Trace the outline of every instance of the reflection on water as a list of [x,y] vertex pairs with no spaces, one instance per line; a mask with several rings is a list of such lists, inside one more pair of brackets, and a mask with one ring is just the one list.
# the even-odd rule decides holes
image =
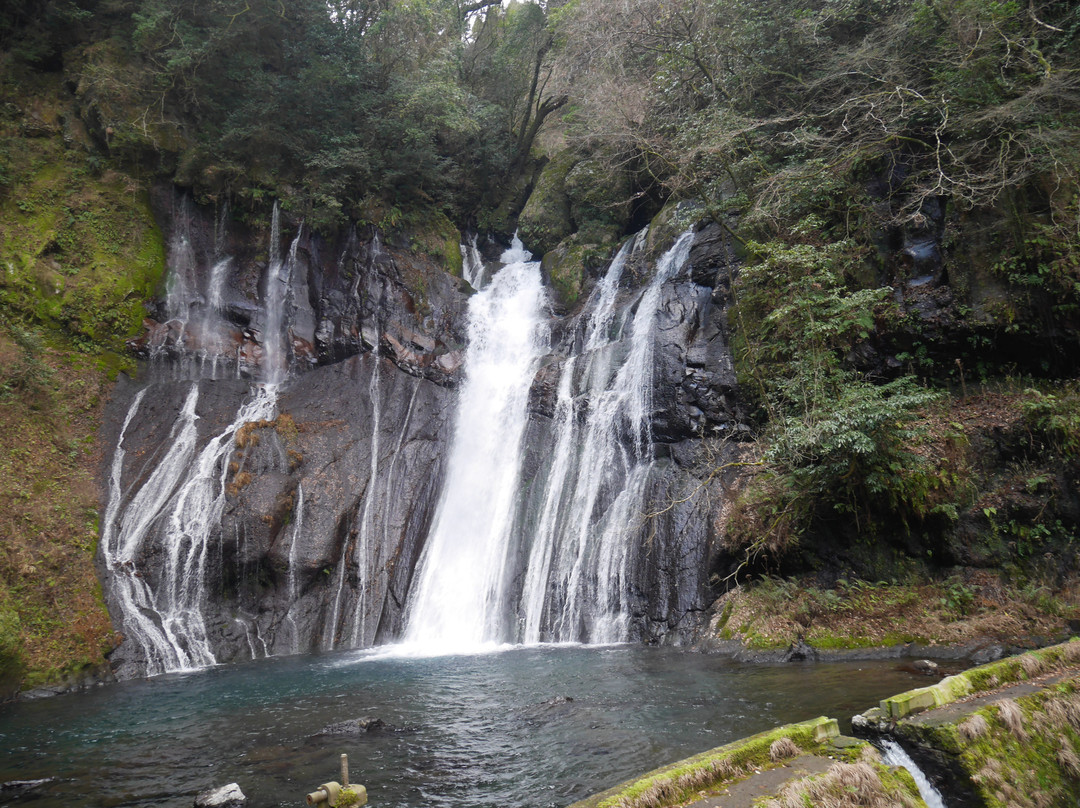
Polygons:
[[[563,806],[651,768],[772,726],[826,714],[845,720],[886,696],[926,683],[890,663],[741,665],[716,657],[629,646],[595,648],[565,647],[519,648],[477,656],[417,658],[358,653],[276,659],[102,687],[86,693],[8,706],[0,710],[0,781],[57,777],[34,798],[21,799],[19,806],[190,806],[197,791],[237,781],[253,807],[301,805],[305,792],[337,775],[339,753],[349,753],[352,780],[366,784],[373,805],[381,808]],[[326,724],[366,716],[380,718],[387,726],[360,736],[319,736]],[[15,804],[15,798],[0,791],[0,805]]]

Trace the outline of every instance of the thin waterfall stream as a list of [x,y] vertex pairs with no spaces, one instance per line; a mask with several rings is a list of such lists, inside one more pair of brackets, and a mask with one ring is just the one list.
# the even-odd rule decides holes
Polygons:
[[[377,577],[377,561],[372,534],[374,530],[374,510],[380,482],[386,483],[379,476],[380,444],[380,379],[379,362],[375,361],[368,392],[372,410],[371,420],[371,459],[369,476],[361,510],[356,555],[358,569],[371,571],[371,578]],[[369,612],[372,607],[368,597],[373,581],[362,581],[360,586],[351,629],[351,646],[366,644],[370,636],[368,624]]]
[[882,739],[878,742],[883,752],[883,761],[888,765],[903,768],[911,775],[915,782],[921,797],[926,804],[928,808],[947,808],[941,794],[921,769],[899,743],[889,739]]
[[[622,246],[597,288],[588,317],[583,357],[569,360],[563,368],[555,426],[556,442],[541,511],[526,570],[522,604],[525,642],[539,641],[608,643],[628,640],[629,600],[629,572],[632,556],[631,528],[641,517],[643,495],[652,464],[650,422],[654,340],[661,289],[685,264],[694,235],[688,231],[657,262],[656,273],[639,300],[635,314],[629,322],[615,323],[615,300],[626,261],[641,239],[631,239]],[[588,411],[583,423],[575,416],[575,392],[587,401]],[[584,365],[578,388],[574,388],[574,377],[580,360]]]
[[[197,257],[186,230],[174,239],[165,307],[166,314],[185,334],[190,323],[200,322],[195,339],[203,346],[181,407],[157,455],[144,462],[149,474],[135,491],[122,485],[124,464],[130,460],[124,448],[125,435],[144,402],[148,387],[141,389],[130,403],[113,457],[101,541],[102,554],[122,630],[140,647],[147,675],[196,669],[217,664],[204,617],[209,572],[207,568],[213,537],[220,532],[230,461],[237,435],[246,424],[271,422],[276,416],[279,387],[288,373],[283,353],[287,335],[287,279],[295,262],[299,233],[292,243],[288,259],[283,261],[276,246],[280,231],[280,213],[275,204],[272,222],[271,256],[266,282],[267,380],[248,387],[231,422],[203,443],[200,439],[198,410],[204,387],[217,378],[224,289],[231,260],[219,257],[210,269],[205,296],[196,290]],[[157,587],[150,586],[145,565],[156,556]],[[208,301],[200,318],[193,318],[190,312]],[[189,363],[182,359],[177,368],[182,377]],[[252,628],[240,619],[246,637]],[[150,545],[161,548],[155,555]]]

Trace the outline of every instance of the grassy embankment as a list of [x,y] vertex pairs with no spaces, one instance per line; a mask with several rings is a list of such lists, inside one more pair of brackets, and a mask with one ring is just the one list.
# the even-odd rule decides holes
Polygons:
[[0,696],[21,688],[60,680],[101,663],[114,640],[92,561],[98,536],[98,474],[102,449],[96,441],[109,381],[132,364],[123,351],[123,341],[139,329],[145,301],[155,289],[164,267],[164,248],[143,188],[133,177],[108,169],[87,136],[58,77],[21,71],[9,62],[0,73],[0,291],[0,677]]
[[[718,638],[739,640],[756,649],[785,647],[801,638],[821,649],[862,648],[903,643],[964,644],[986,639],[1016,644],[1074,633],[1080,616],[1080,583],[1075,572],[1080,546],[1074,529],[1080,437],[1080,396],[1076,384],[1012,380],[996,384],[994,390],[944,396],[924,410],[909,450],[923,459],[923,518],[910,517],[908,524],[870,526],[863,535],[834,540],[826,559],[818,542],[795,543],[788,551],[806,567],[821,569],[788,578],[763,577],[732,590],[717,603],[714,630]],[[921,547],[921,557],[876,534],[907,532],[914,547]],[[728,520],[745,519],[735,503]],[[858,572],[839,573],[846,567]]]
[[1025,808],[1074,804],[1080,793],[1080,677],[1080,639],[1006,659],[949,677],[935,685],[894,696],[862,715],[863,722],[897,736],[949,768],[960,782],[952,784],[960,790],[967,788],[982,806]]

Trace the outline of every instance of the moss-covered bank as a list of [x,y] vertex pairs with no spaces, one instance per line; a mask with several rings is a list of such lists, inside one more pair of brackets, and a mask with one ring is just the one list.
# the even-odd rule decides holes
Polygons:
[[114,640],[93,565],[97,536],[101,451],[96,441],[103,401],[117,372],[134,368],[123,343],[136,333],[145,314],[144,303],[155,292],[164,270],[164,246],[143,185],[135,176],[108,167],[83,129],[70,94],[58,74],[30,71],[0,56],[0,300],[0,681],[0,698],[39,684],[72,681],[100,667]]
[[[924,807],[913,780],[906,773],[883,766],[875,750],[867,744],[841,737],[835,719],[822,718],[786,725],[742,739],[667,766],[575,804],[570,808],[661,808],[665,806],[691,805],[753,780],[760,781],[757,787],[782,784],[777,793],[778,800],[765,801],[764,805],[821,804],[821,800],[840,798],[839,805]],[[798,773],[803,767],[781,773],[777,770],[799,763],[817,763],[818,774],[804,777]]]
[[780,652],[798,645],[804,654],[838,652],[875,654],[909,645],[975,650],[987,646],[1026,647],[1067,637],[1080,615],[1077,593],[1078,583],[1073,579],[1058,587],[1028,582],[1017,585],[990,571],[965,570],[937,580],[883,581],[874,582],[840,579],[831,588],[817,584],[812,576],[788,579],[768,577],[731,589],[717,600],[703,646],[731,650],[732,645],[752,654]]
[[996,808],[1007,806],[1052,806],[1078,803],[1080,796],[1080,640],[1075,639],[1063,644],[1022,654],[948,677],[935,685],[891,697],[852,721],[858,732],[889,734],[902,740],[928,768],[944,774],[948,785],[965,803]]

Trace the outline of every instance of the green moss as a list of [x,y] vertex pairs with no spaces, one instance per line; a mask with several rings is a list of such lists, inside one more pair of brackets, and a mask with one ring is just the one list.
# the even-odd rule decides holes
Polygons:
[[949,704],[972,694],[1028,679],[1030,672],[1044,672],[1080,661],[1080,639],[1074,639],[1068,642],[990,663],[946,678],[934,685],[905,692],[881,701],[880,708],[884,715],[895,720],[924,710]]
[[565,184],[567,175],[573,167],[576,158],[573,152],[568,149],[557,154],[542,169],[534,187],[518,219],[520,237],[527,248],[539,254],[545,254],[570,235],[574,230]]
[[823,631],[814,631],[807,635],[807,640],[813,647],[825,650],[846,650],[873,647],[880,645],[871,638],[853,635],[833,634]]
[[657,256],[670,247],[684,231],[701,218],[702,214],[700,207],[694,203],[685,201],[672,201],[665,205],[650,222],[646,246],[646,250],[650,256]]
[[1080,706],[1076,678],[1015,700],[1021,719],[1016,724],[1004,718],[1006,707],[991,705],[975,712],[986,722],[986,731],[969,741],[953,726],[928,728],[923,734],[926,740],[959,757],[963,770],[969,774],[984,803],[991,808],[1052,804],[1075,804],[1080,798],[1080,770],[1075,769],[1076,751],[1080,749],[1080,729],[1069,718]]
[[456,277],[462,277],[463,261],[460,249],[461,233],[444,213],[440,213],[425,216],[422,225],[413,232],[412,239],[413,245],[437,260],[447,272]]
[[724,605],[720,615],[717,621],[716,627],[722,632],[727,630],[730,634],[730,629],[728,629],[727,624],[731,616],[734,606],[733,601],[728,600]]
[[616,806],[631,805],[646,792],[665,785],[680,795],[672,800],[673,805],[688,795],[689,788],[679,783],[694,782],[699,790],[704,783],[716,778],[715,771],[720,764],[746,768],[767,768],[773,766],[770,756],[770,748],[773,742],[786,737],[805,751],[820,750],[828,740],[838,735],[839,731],[835,720],[823,717],[817,719],[772,729],[711,750],[652,772],[639,779],[621,785],[612,790],[575,804],[573,808],[612,808]]
[[350,808],[367,804],[367,796],[366,789],[362,786],[353,786],[342,789],[338,798],[337,808]]
[[13,361],[0,363],[0,497],[10,518],[5,557],[0,559],[0,691],[78,678],[100,665],[115,641],[92,563],[98,535],[95,439],[109,379],[134,369],[124,341],[138,331],[144,314],[143,303],[155,293],[165,269],[165,243],[152,215],[147,191],[135,177],[108,168],[84,130],[59,76],[42,74],[29,78],[0,75],[0,147],[4,180],[0,198],[0,353]]
[[581,243],[611,244],[617,240],[629,224],[630,207],[628,201],[633,193],[630,183],[625,171],[618,166],[619,160],[610,154],[596,153],[576,162],[565,176],[564,186],[570,205],[570,216],[577,230],[577,236]]
[[884,791],[888,794],[906,794],[907,796],[921,799],[919,790],[914,778],[906,769],[899,767],[891,767],[880,764],[874,764]]
[[542,272],[549,278],[557,303],[566,308],[571,308],[579,299],[582,291],[585,275],[585,263],[587,259],[587,251],[584,247],[564,243],[544,255],[542,263]]
[[19,139],[11,168],[18,191],[0,202],[0,269],[0,305],[11,318],[45,327],[54,336],[85,351],[122,351],[125,339],[137,333],[144,315],[143,301],[152,296],[165,268],[165,246],[150,209],[148,196],[131,177],[110,170],[98,177],[88,170],[86,155],[68,150],[60,136],[52,138]]
[[6,589],[0,580],[0,618],[0,701],[17,690],[19,681],[23,673],[23,663],[21,651],[21,622],[17,611],[9,604]]

